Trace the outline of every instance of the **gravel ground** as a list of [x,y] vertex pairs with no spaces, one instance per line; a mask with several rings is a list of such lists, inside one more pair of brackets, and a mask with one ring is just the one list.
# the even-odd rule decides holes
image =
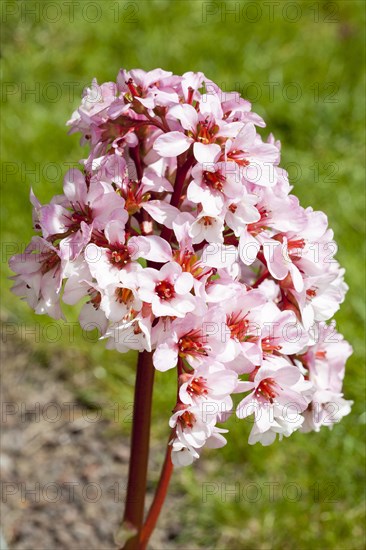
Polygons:
[[[52,356],[52,365],[38,359],[27,344],[13,339],[8,340],[2,355],[2,441],[1,452],[2,502],[2,531],[10,550],[96,549],[101,550],[115,549],[114,537],[123,509],[128,467],[129,441],[125,437],[121,437],[110,419],[101,417],[98,411],[87,409],[75,401],[73,387],[85,381],[64,367],[63,355]],[[173,511],[177,518],[182,499],[177,496],[170,496],[151,543],[151,549],[171,549],[181,547],[173,541],[179,533],[179,526],[173,521]],[[161,457],[160,452],[153,448],[151,453],[157,472]]]

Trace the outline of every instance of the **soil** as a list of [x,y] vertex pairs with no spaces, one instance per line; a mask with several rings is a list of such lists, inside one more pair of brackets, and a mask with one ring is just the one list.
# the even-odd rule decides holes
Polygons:
[[[2,438],[1,455],[2,497],[2,532],[9,549],[18,550],[88,549],[109,550],[117,548],[114,539],[123,510],[129,458],[129,439],[121,436],[111,420],[100,415],[100,411],[87,409],[75,399],[75,387],[83,381],[65,369],[62,354],[43,361],[23,342],[8,337],[2,358]],[[179,532],[179,527],[174,520],[181,505],[181,494],[170,498],[151,541],[150,549],[171,549],[181,547],[174,542]],[[153,446],[151,456],[160,464],[162,458],[161,451]]]

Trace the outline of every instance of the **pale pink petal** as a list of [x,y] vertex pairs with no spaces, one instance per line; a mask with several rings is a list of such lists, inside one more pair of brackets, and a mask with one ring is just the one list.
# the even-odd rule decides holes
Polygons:
[[289,269],[295,290],[298,292],[301,292],[304,286],[304,281],[302,276],[299,270],[294,264],[289,264]]
[[256,130],[254,124],[250,123],[246,123],[243,127],[239,134],[235,139],[235,148],[241,150],[245,151],[249,146],[251,146],[255,139],[256,135]]
[[125,222],[118,220],[114,220],[107,223],[105,227],[105,234],[110,244],[125,244]]
[[206,265],[212,267],[220,268],[229,267],[237,260],[237,250],[235,246],[231,245],[224,245],[220,243],[213,243],[206,246],[203,251],[202,256],[202,262]]
[[170,261],[172,258],[172,251],[170,246],[168,242],[160,237],[158,236],[152,235],[150,236],[142,236],[138,238],[140,242],[145,241],[149,245],[149,249],[140,256],[148,260],[154,261],[158,263],[164,263]]
[[268,268],[270,272],[273,277],[279,280],[283,280],[287,276],[289,269],[284,256],[285,250],[284,245],[277,241],[269,241],[264,243],[263,248],[264,255],[267,263]]
[[72,203],[78,203],[85,204],[87,195],[87,189],[85,181],[85,176],[77,169],[71,169],[64,175],[64,182],[63,186],[64,192],[68,200]]
[[160,223],[171,229],[174,220],[176,219],[180,212],[177,208],[173,206],[166,202],[159,200],[152,200],[142,204],[142,208],[149,213],[152,218],[159,223]]
[[193,146],[194,155],[197,161],[203,164],[207,163],[214,163],[217,158],[221,152],[221,147],[217,144],[204,144],[197,142]]
[[183,128],[190,131],[195,132],[198,122],[198,115],[196,109],[192,105],[186,104],[180,104],[172,107],[169,111],[169,117],[173,117],[179,120]]
[[156,369],[163,372],[175,367],[177,363],[178,356],[177,349],[176,345],[172,343],[161,343],[156,349],[153,356],[153,363]]
[[154,143],[153,148],[160,156],[165,157],[175,157],[186,151],[190,146],[193,140],[181,132],[177,131],[173,131],[162,135],[157,138]]
[[244,230],[240,238],[239,243],[239,252],[240,258],[245,265],[250,265],[254,262],[257,257],[260,248],[260,244],[258,242],[248,231]]
[[48,236],[66,232],[68,228],[67,226],[69,211],[64,208],[60,205],[56,204],[48,204],[40,208],[39,214],[39,218],[42,229],[43,236],[47,238]]
[[139,258],[146,258],[149,253],[151,248],[149,243],[144,236],[135,236],[130,238],[127,245],[128,249],[130,255],[132,260],[136,260]]
[[182,295],[186,294],[190,292],[192,288],[194,280],[192,274],[187,272],[183,272],[178,278],[175,283],[174,288],[177,293]]

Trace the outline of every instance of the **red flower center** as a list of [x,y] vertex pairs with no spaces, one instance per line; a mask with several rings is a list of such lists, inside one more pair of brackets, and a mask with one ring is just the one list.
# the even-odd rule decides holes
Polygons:
[[182,358],[188,355],[194,356],[197,355],[201,355],[208,356],[204,346],[203,341],[203,337],[201,332],[198,328],[198,330],[193,330],[188,333],[179,339],[178,343],[179,349],[179,354]]
[[131,301],[133,297],[133,293],[131,289],[118,287],[117,289],[116,287],[115,293],[116,301],[117,301],[122,304],[122,303],[126,304]]
[[307,297],[311,299],[312,298],[314,298],[317,294],[317,289],[313,287],[314,288],[307,289],[306,292]]
[[281,345],[275,345],[275,344],[271,338],[268,337],[262,340],[262,347],[263,351],[268,352],[266,353],[271,353],[275,351],[280,351],[282,347]]
[[300,259],[302,255],[302,251],[305,246],[305,240],[301,238],[302,239],[296,239],[288,241],[287,245],[288,247],[288,251],[291,258],[291,259],[296,260]]
[[60,258],[56,252],[51,250],[51,251],[44,253],[43,252],[40,256],[40,262],[42,263],[41,272],[43,274],[47,273],[49,271],[60,263]]
[[84,222],[89,225],[93,221],[92,210],[89,205],[83,205],[79,202],[72,204],[73,211],[71,217],[72,224],[71,229],[75,231],[79,229],[81,222]]
[[272,378],[269,378],[262,380],[259,384],[255,392],[255,395],[257,398],[262,397],[268,400],[269,400],[272,404],[274,399],[278,394],[276,390],[277,386],[276,381]]
[[243,316],[241,312],[230,315],[227,318],[227,325],[230,331],[230,337],[240,342],[249,341],[256,341],[257,337],[253,334],[250,334],[250,322],[246,317],[248,316],[249,312]]
[[130,253],[129,252],[127,246],[123,245],[119,245],[118,247],[115,247],[109,251],[109,260],[111,264],[112,264],[119,269],[122,269],[125,265],[131,261]]
[[223,191],[223,187],[225,182],[225,176],[218,171],[215,172],[205,171],[203,173],[203,180],[205,184],[214,189],[219,191]]
[[235,162],[240,166],[245,167],[249,165],[250,164],[248,160],[243,157],[246,155],[245,151],[239,150],[232,150],[227,154],[227,158],[234,161]]
[[201,377],[197,377],[193,378],[187,388],[187,392],[191,395],[204,396],[208,394],[207,381],[208,380],[204,378],[200,376]]
[[192,428],[195,423],[196,419],[193,413],[189,412],[191,411],[186,410],[183,414],[179,416],[179,422],[180,422],[183,429],[187,428]]
[[160,281],[160,282],[156,284],[155,289],[156,294],[158,295],[160,299],[165,300],[169,300],[175,297],[175,292],[173,284],[168,281]]
[[261,216],[259,220],[256,222],[249,224],[248,224],[247,228],[250,233],[254,236],[258,235],[260,233],[267,228],[269,219],[270,219],[270,212],[269,212],[265,209],[260,209],[259,212]]
[[95,310],[98,311],[100,307],[101,299],[101,293],[93,288],[89,288],[88,291],[88,293],[90,297],[90,299],[88,303],[91,303]]

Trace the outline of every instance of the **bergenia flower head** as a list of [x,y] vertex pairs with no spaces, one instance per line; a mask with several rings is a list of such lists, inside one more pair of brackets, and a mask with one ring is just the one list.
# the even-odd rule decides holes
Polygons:
[[170,419],[172,460],[175,465],[188,465],[199,457],[204,446],[217,448],[227,443],[221,425],[233,412],[239,420],[249,417],[254,421],[248,442],[267,445],[298,430],[318,430],[324,425],[330,427],[350,412],[351,402],[345,399],[342,392],[345,362],[353,350],[329,321],[344,300],[347,289],[342,268],[334,258],[336,248],[326,215],[302,206],[294,195],[285,170],[280,167],[280,144],[272,135],[263,138],[264,121],[238,93],[225,93],[201,73],[186,72],[181,77],[160,69],[147,72],[138,69],[120,71],[116,82],[92,83],[68,123],[71,133],[81,132],[81,142],[90,144],[89,156],[81,162],[80,170],[72,169],[65,174],[62,193],[43,206],[31,192],[35,235],[23,254],[12,257],[10,265],[15,274],[13,292],[25,299],[37,313],[62,318],[61,300],[70,305],[83,301],[79,322],[86,330],[97,327],[108,348],[152,352],[154,368],[161,371],[176,369],[178,385],[177,402]]

